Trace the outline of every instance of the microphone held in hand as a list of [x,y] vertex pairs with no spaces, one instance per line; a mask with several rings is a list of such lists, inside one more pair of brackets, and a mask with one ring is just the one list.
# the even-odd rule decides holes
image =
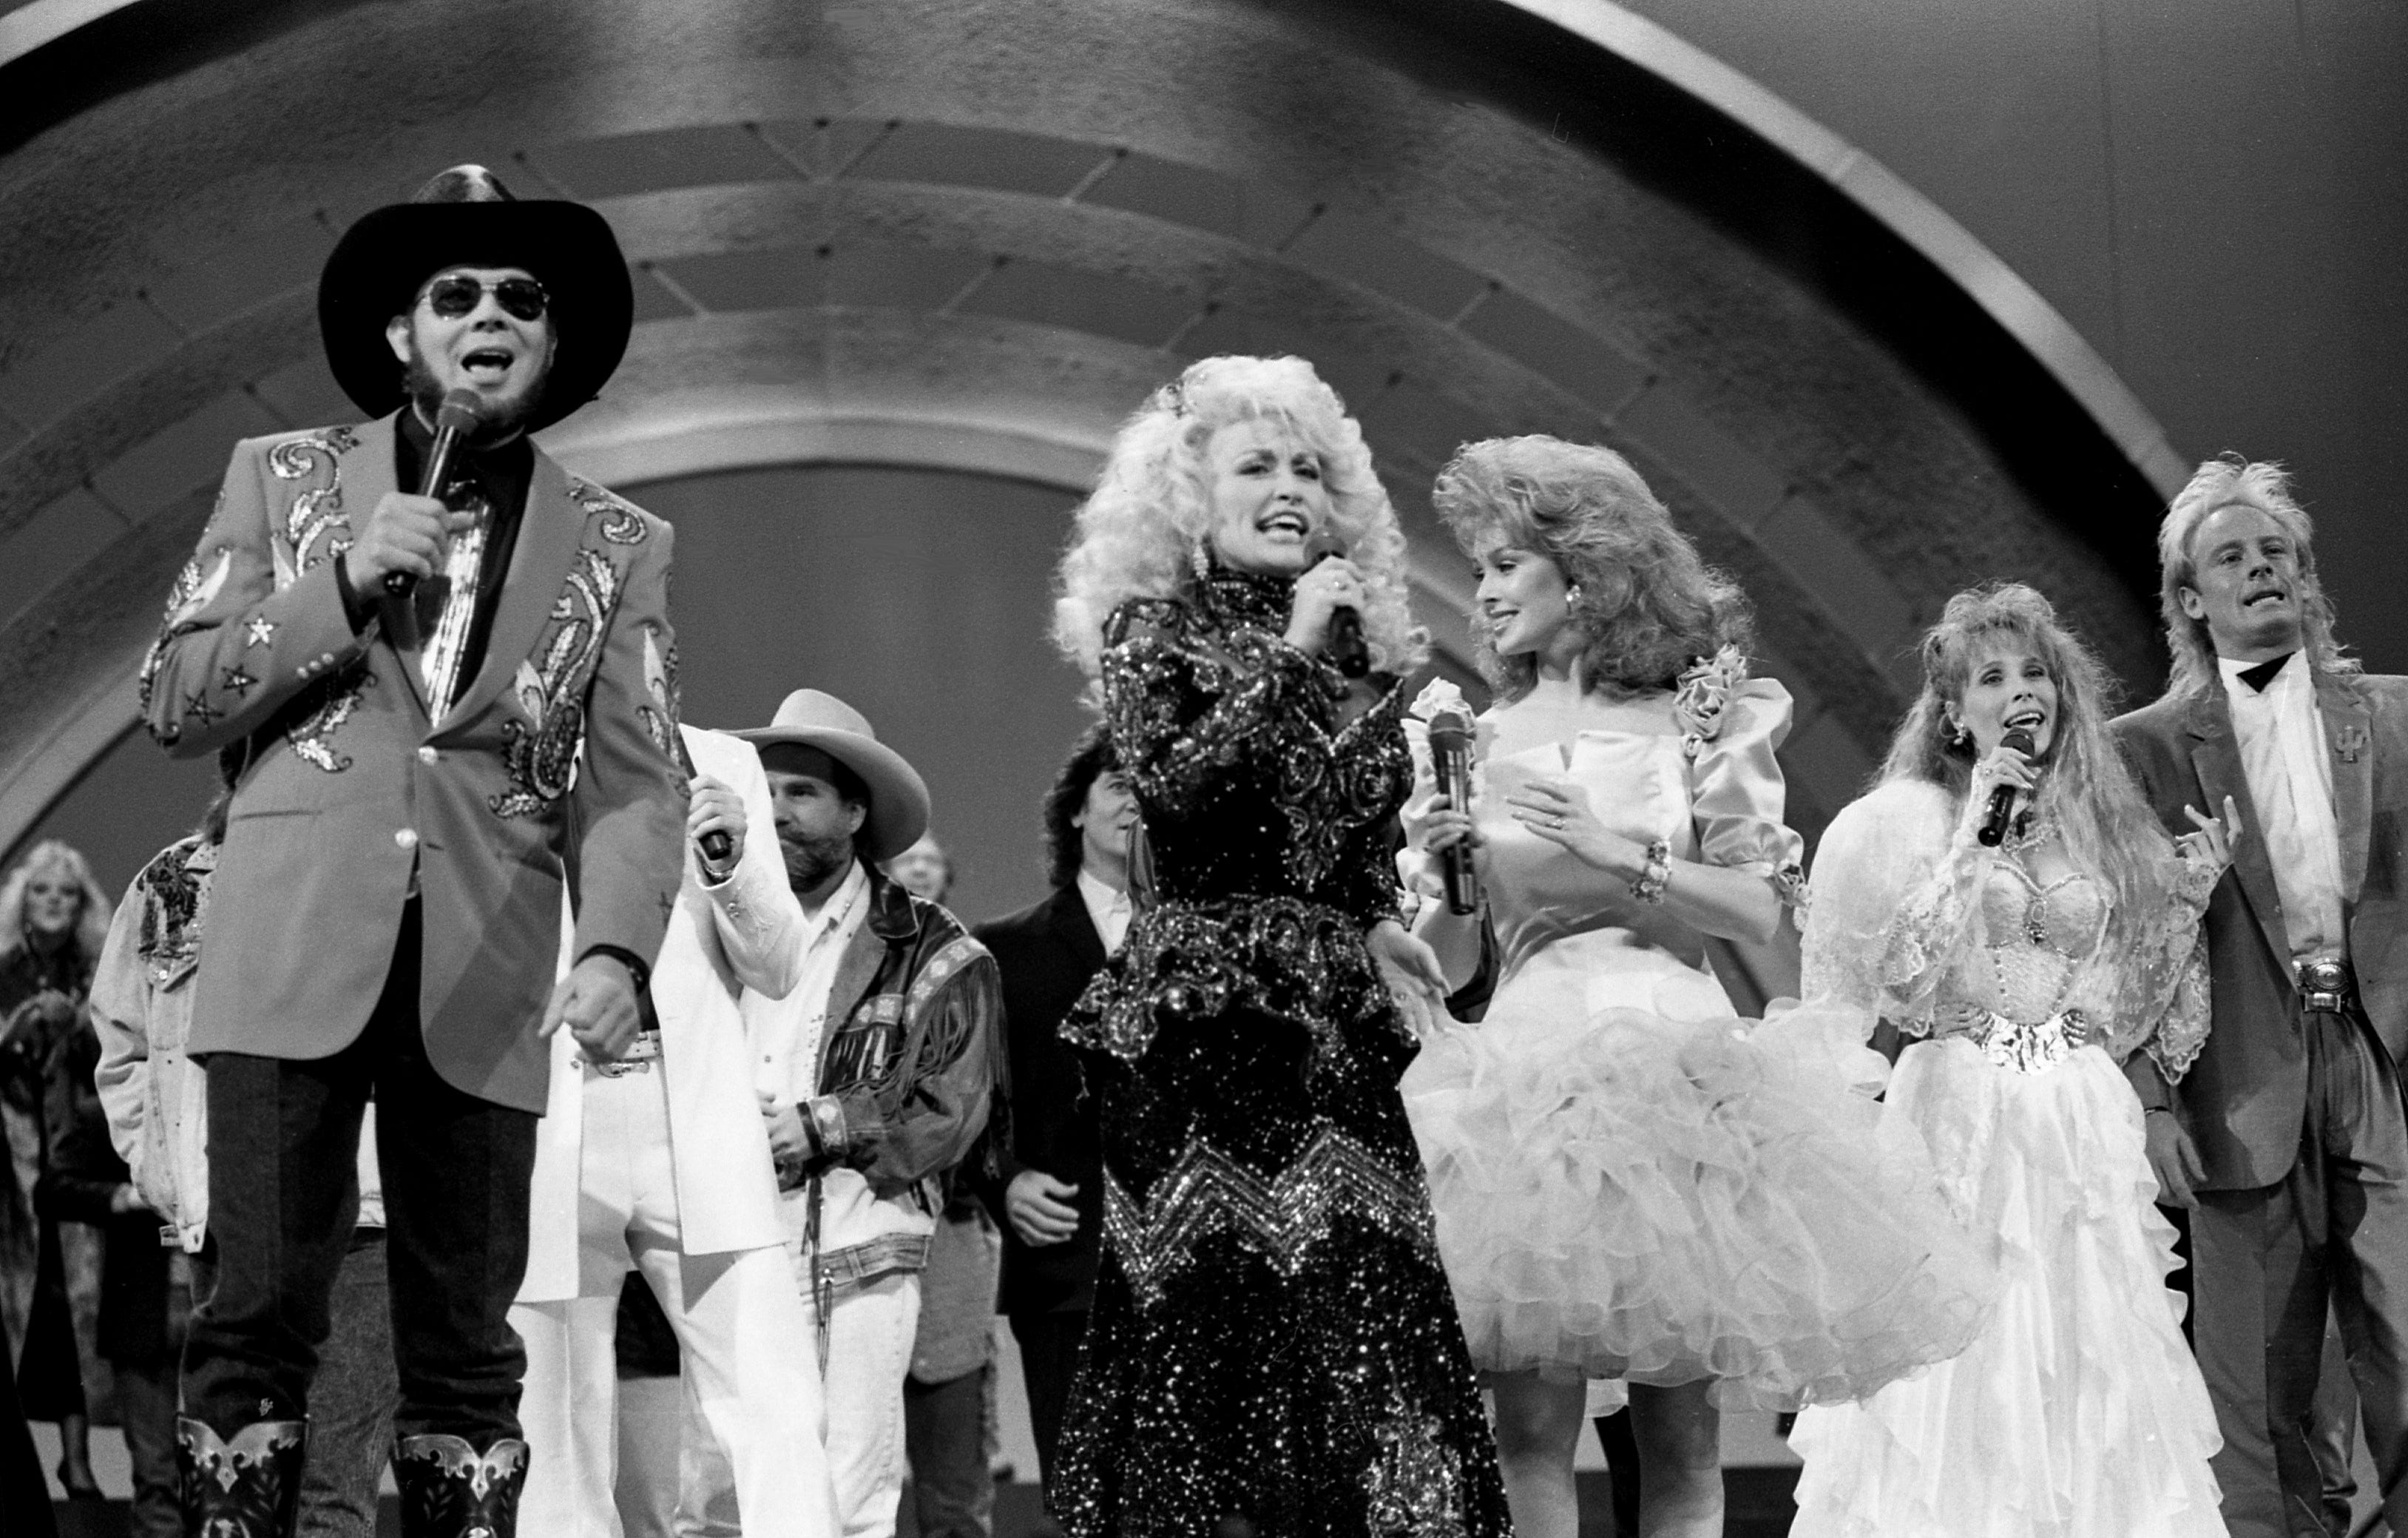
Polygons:
[[[1352,605],[1335,607],[1328,624],[1325,647],[1328,658],[1345,678],[1360,679],[1369,671],[1369,656],[1358,611]],[[1307,544],[1308,569],[1329,558],[1345,559],[1345,548],[1327,528],[1317,531]]]
[[[418,490],[421,496],[441,497],[452,461],[462,439],[473,435],[481,424],[481,403],[474,391],[462,387],[446,393],[436,414],[434,438]],[[408,597],[418,579],[408,572],[388,572],[384,584],[387,592],[396,597]]]
[[[2014,785],[2002,783],[1995,787],[1985,817],[1977,831],[1977,840],[1982,846],[1995,848],[2001,843],[2009,827],[2017,790]],[[2028,760],[2036,751],[2035,741],[2029,730],[2016,728],[2004,733],[2000,746],[2017,751]]]
[[[1428,738],[1438,790],[1455,811],[1469,811],[1472,724],[1468,712],[1456,707],[1438,711],[1428,722]],[[1441,870],[1449,911],[1457,915],[1469,915],[1478,911],[1480,896],[1470,842],[1467,837],[1440,853]]]
[[[701,835],[695,843],[704,865],[713,868],[724,867],[733,850],[732,836],[724,830],[714,828]],[[669,734],[681,772],[689,782],[697,776],[698,770],[680,729],[673,726]]]

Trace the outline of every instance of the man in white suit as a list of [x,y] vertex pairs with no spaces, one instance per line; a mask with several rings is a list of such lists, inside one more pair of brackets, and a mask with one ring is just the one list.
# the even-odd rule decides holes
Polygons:
[[634,1049],[615,1064],[584,1062],[566,1031],[556,1037],[550,1107],[541,1126],[534,1175],[529,1264],[510,1321],[526,1342],[528,1366],[521,1409],[533,1456],[521,1513],[523,1531],[564,1538],[620,1538],[613,1496],[617,1414],[613,1330],[624,1274],[640,1269],[678,1335],[690,1399],[731,1471],[746,1532],[756,1538],[830,1538],[838,1529],[824,1445],[825,1414],[810,1319],[792,1280],[767,1138],[755,1099],[739,993],[783,997],[802,974],[804,928],[775,836],[767,782],[755,750],[732,737],[680,726],[694,772],[682,883],[649,988],[652,1013]]

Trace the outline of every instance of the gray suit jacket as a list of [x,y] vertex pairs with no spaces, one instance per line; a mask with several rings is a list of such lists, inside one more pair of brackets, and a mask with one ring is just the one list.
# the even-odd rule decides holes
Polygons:
[[216,510],[176,588],[140,682],[147,726],[173,754],[193,755],[241,741],[249,751],[219,859],[188,1048],[308,1060],[337,1053],[364,1029],[388,971],[413,872],[423,898],[422,1024],[429,1062],[450,1085],[488,1100],[539,1114],[547,1102],[548,1054],[535,1034],[556,970],[563,883],[576,881],[575,955],[610,944],[651,964],[679,888],[686,788],[676,755],[672,636],[666,613],[671,527],[537,454],[523,516],[480,669],[439,720],[430,720],[413,651],[396,648],[392,604],[354,635],[340,601],[333,562],[351,540],[351,522],[394,486],[394,416],[370,423],[247,440],[236,448]]
[[[2165,698],[2118,719],[2114,731],[2148,799],[2172,833],[2192,832],[2184,807],[2217,813],[2229,795],[2244,826],[2232,869],[2214,892],[2205,919],[2214,992],[2213,1027],[2201,1056],[2179,1086],[2179,1100],[2206,1167],[2205,1190],[2254,1189],[2282,1181],[2298,1157],[2308,1078],[2281,903],[2225,697],[2219,687],[2206,694]],[[2315,683],[2331,765],[2345,920],[2361,997],[2372,1025],[2397,1062],[2408,1050],[2408,676],[2324,674]]]

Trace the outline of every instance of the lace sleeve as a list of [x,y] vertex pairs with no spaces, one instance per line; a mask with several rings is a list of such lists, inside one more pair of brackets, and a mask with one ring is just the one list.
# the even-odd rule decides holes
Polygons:
[[1298,717],[1333,712],[1338,693],[1334,672],[1282,642],[1260,647],[1259,666],[1248,670],[1187,636],[1184,606],[1172,599],[1140,599],[1124,604],[1108,621],[1102,671],[1105,711],[1118,759],[1143,806],[1179,818],[1197,812],[1234,778],[1246,777]]
[[1843,809],[1824,835],[1815,861],[1804,931],[1804,993],[1810,1000],[1835,1003],[1862,1012],[1866,1030],[1885,1017],[1910,1034],[1928,1035],[1942,983],[1970,946],[1979,945],[1980,909],[1972,899],[1987,854],[1954,841],[1955,807],[1944,790],[1916,782],[1896,780]]
[[2213,891],[2223,873],[2220,868],[2169,846],[2157,867],[2165,895],[2134,928],[2123,954],[2101,958],[2109,969],[2099,1007],[2108,1026],[2107,1048],[2120,1062],[2136,1050],[2147,1052],[2170,1084],[2179,1082],[2204,1045],[2210,1024],[2210,990],[2205,937],[2200,922]]

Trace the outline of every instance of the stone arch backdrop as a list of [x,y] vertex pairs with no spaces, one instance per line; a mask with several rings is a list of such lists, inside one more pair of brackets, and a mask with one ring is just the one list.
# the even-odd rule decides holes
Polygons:
[[[1526,430],[1607,442],[1631,454],[1713,559],[1738,574],[1758,603],[1764,667],[1799,697],[1788,759],[1796,821],[1812,831],[1857,789],[1913,683],[1906,645],[1955,589],[2007,575],[2040,583],[2133,685],[2155,682],[2147,538],[2178,465],[2142,410],[2038,296],[1913,191],[1746,81],[1629,13],[1594,0],[724,0],[706,6],[625,0],[37,1],[0,16],[0,847],[100,791],[167,837],[196,810],[206,774],[166,782],[133,740],[130,677],[236,437],[350,416],[320,358],[310,299],[319,263],[347,222],[457,160],[491,163],[521,192],[589,200],[611,219],[634,266],[639,321],[627,361],[604,395],[546,438],[572,467],[707,518],[726,496],[775,524],[759,476],[880,466],[909,480],[793,482],[788,502],[842,490],[858,518],[910,522],[935,477],[954,476],[965,510],[1008,502],[1051,549],[1030,495],[1068,510],[1120,417],[1184,360],[1217,351],[1295,352],[1314,359],[1360,415],[1409,528],[1421,613],[1460,668],[1469,582],[1426,504],[1429,475],[1461,439]],[[935,779],[1034,795],[1075,715],[1056,695],[1028,743],[904,726]],[[862,634],[894,598],[892,554],[823,563],[815,603],[859,606]],[[710,722],[767,712],[792,668],[691,683]],[[1015,870],[973,912],[1033,892],[1019,816],[972,863]],[[863,675],[872,717],[901,723],[924,705],[900,667]],[[710,604],[722,569],[689,557],[680,570],[681,611]],[[1029,633],[1019,691],[1068,681]]]

